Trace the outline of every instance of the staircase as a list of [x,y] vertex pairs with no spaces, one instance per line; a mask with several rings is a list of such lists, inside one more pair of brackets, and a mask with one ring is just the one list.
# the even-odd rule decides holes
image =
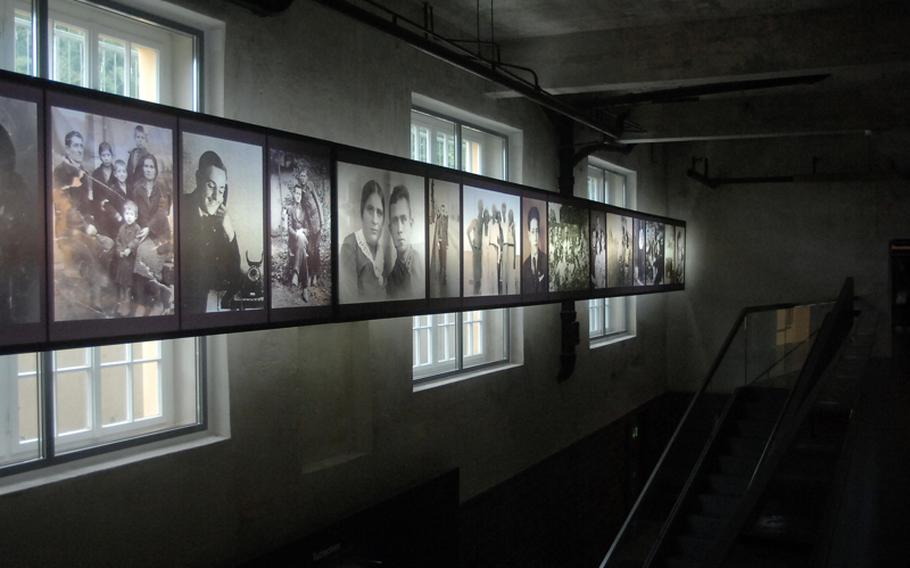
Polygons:
[[[763,323],[795,317],[778,311],[806,309],[802,306],[749,308],[741,314],[700,390],[696,394],[600,568],[789,567],[818,566],[819,544],[830,532],[828,511],[832,509],[832,491],[849,423],[855,390],[849,386],[869,356],[873,334],[861,334],[851,326],[854,318],[852,280],[847,279],[836,304],[828,304],[819,317],[813,310],[812,321],[819,320],[799,359],[784,360],[797,350],[791,350],[749,381],[749,361],[780,352],[781,341],[772,324],[762,338]],[[763,342],[770,346],[758,347],[756,358],[748,349]],[[737,354],[735,347],[741,340],[743,347]],[[844,339],[854,330],[849,342]]]

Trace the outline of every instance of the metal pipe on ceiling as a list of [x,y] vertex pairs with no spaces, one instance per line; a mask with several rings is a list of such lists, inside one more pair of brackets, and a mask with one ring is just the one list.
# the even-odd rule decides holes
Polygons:
[[[503,68],[516,66],[488,60],[470,52],[436,33],[428,26],[422,26],[374,2],[366,0],[369,4],[385,13],[385,17],[356,5],[347,0],[313,0],[328,8],[343,14],[403,41],[421,51],[482,78],[495,82],[556,113],[576,123],[603,134],[611,140],[616,140],[619,136],[614,130],[586,117],[581,111],[565,103],[543,89],[538,84],[527,81]],[[402,22],[412,27],[414,31],[404,27]]]

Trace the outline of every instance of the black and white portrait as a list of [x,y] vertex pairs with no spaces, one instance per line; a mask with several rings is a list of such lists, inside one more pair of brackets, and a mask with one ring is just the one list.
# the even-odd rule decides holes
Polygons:
[[513,195],[464,185],[464,201],[465,214],[463,256],[465,297],[514,295],[520,293],[520,242],[518,238],[518,227],[516,222],[520,208],[520,197]]
[[425,226],[424,177],[345,163],[338,163],[338,192],[339,300],[343,304],[396,300],[425,298]]
[[607,270],[607,286],[611,288],[633,286],[634,282],[633,275],[632,255],[633,245],[633,218],[607,212],[606,218]]
[[459,296],[460,273],[458,252],[461,248],[461,239],[460,228],[461,218],[459,185],[455,183],[430,179],[429,184],[429,218],[430,258],[429,262],[430,278],[430,298],[451,298]]
[[330,305],[332,288],[331,255],[331,187],[329,156],[309,155],[272,148],[269,155],[271,271],[271,308],[282,308]]
[[550,292],[581,290],[589,288],[589,213],[587,208],[551,202],[548,205],[548,222],[550,273]]
[[677,284],[676,273],[676,234],[673,225],[665,224],[665,249],[664,254],[665,272],[665,284]]
[[185,313],[190,315],[231,311],[259,310],[264,308],[263,291],[264,232],[263,225],[263,148],[257,145],[189,132],[182,132],[181,181],[181,304]]
[[606,259],[607,261],[605,230],[605,213],[601,211],[591,211],[590,230],[590,243],[591,249],[590,272],[592,288],[601,289],[606,287]]
[[522,203],[522,225],[521,229],[523,250],[521,282],[523,294],[542,294],[548,292],[547,215],[547,205],[545,201],[527,198],[523,198]]
[[634,257],[634,286],[643,286],[648,285],[648,277],[647,240],[646,231],[647,222],[641,219],[635,218],[634,221],[633,239]]
[[37,173],[38,163],[37,103],[5,97],[0,97],[0,264],[2,271],[0,278],[0,326],[5,327],[17,324],[34,323],[40,321],[40,288],[41,268],[45,263],[40,236],[44,228],[33,221],[40,206]]
[[646,228],[647,248],[647,285],[661,285],[665,284],[664,278],[665,268],[664,258],[665,238],[664,224],[656,221],[649,221]]
[[675,237],[674,238],[675,244],[674,267],[670,283],[675,284],[685,284],[686,231],[685,227],[679,226],[673,226],[667,225],[667,231],[673,229]]
[[60,107],[52,107],[50,115],[51,130],[53,223],[54,317],[55,321],[169,315],[174,313],[174,287],[175,281],[173,215],[174,205],[173,130]]

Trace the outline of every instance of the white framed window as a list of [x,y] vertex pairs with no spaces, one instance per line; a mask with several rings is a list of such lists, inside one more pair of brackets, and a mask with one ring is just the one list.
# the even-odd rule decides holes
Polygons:
[[[510,362],[510,313],[508,309],[491,310],[479,310],[414,317],[412,325],[413,377],[415,381],[423,381]],[[500,179],[508,179],[508,137],[459,118],[429,111],[423,108],[413,108],[411,112],[411,159],[435,164]]]
[[[40,468],[113,450],[135,448],[207,429],[210,398],[217,402],[220,432],[227,431],[225,379],[216,378],[217,389],[210,392],[205,379],[207,338],[188,338],[77,348],[41,353],[27,353],[0,357],[0,477],[31,469],[27,475],[40,474]],[[48,78],[117,94],[197,110],[201,109],[201,32],[145,12],[125,13],[126,9],[168,10],[164,17],[178,16],[181,21],[201,22],[215,30],[220,23],[179,8],[146,0],[136,0],[127,8],[114,9],[87,1],[48,0],[48,17],[37,26],[33,4],[25,0],[0,0],[0,67],[38,76],[36,38],[46,29],[48,66]]]
[[[620,338],[634,336],[636,300],[634,296],[593,299],[588,301],[589,337],[592,347]],[[588,199],[622,207],[634,208],[635,172],[599,160],[589,159],[586,178],[587,195]]]
[[185,431],[194,431],[204,424],[202,408],[205,403],[204,386],[203,339],[185,338],[69,349],[43,353],[27,353],[0,357],[0,390],[4,395],[0,404],[0,422],[3,426],[0,442],[0,467],[24,464],[33,467],[55,463],[61,458],[104,446],[113,449],[123,447],[141,438],[156,439]]
[[413,334],[413,379],[418,381],[445,376],[464,371],[475,371],[484,367],[501,365],[510,361],[509,309],[496,309],[492,310],[476,310],[414,317],[412,326]]
[[[94,3],[82,0],[47,0],[47,20],[35,24],[33,3],[25,0],[0,0],[0,55],[0,66],[20,73],[39,75],[35,39],[38,31],[46,29],[49,79],[157,103],[199,110],[200,62],[202,32],[143,12],[134,15],[123,11],[130,8],[112,8],[104,3]],[[2,33],[9,28],[13,33]]]

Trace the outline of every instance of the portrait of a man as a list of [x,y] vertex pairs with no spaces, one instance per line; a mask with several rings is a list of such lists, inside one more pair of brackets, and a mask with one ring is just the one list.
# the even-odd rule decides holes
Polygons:
[[546,202],[532,199],[524,198],[523,203],[522,230],[525,241],[525,252],[522,264],[522,290],[524,294],[539,294],[548,292],[548,262],[546,250],[546,215],[541,213],[546,211]]

